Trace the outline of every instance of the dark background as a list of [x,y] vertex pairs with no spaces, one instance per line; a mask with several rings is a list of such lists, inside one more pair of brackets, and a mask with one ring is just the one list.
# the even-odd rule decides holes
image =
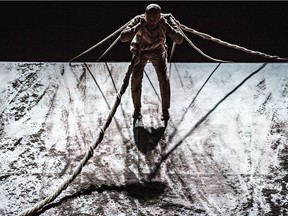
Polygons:
[[[143,13],[147,5],[153,2],[145,1],[89,1],[35,2],[0,2],[1,37],[0,44],[0,61],[25,61],[66,62],[91,47],[126,23],[136,15]],[[263,52],[267,54],[288,57],[288,45],[287,41],[288,35],[288,2],[247,2],[224,1],[220,2],[200,1],[153,1],[161,5],[163,13],[171,13],[183,24],[198,31],[203,32],[220,39],[249,49]],[[268,59],[248,54],[214,43],[187,32],[187,36],[205,53],[215,58],[237,62],[252,62],[271,61]],[[211,62],[210,60],[200,55],[184,40],[182,44],[177,46],[172,61],[181,62]],[[123,43],[119,41],[108,54],[101,61],[129,61],[131,57],[129,50],[129,43]],[[95,62],[98,58],[118,36],[115,36],[98,48],[84,55],[75,61]],[[171,50],[172,41],[168,38],[168,44]]]

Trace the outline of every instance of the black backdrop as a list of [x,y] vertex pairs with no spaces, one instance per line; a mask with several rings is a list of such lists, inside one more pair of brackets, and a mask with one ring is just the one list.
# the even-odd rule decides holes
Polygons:
[[[46,2],[0,2],[1,37],[0,44],[0,61],[34,61],[57,62],[66,62],[92,46],[116,30],[136,15],[144,12],[145,7],[152,2],[144,1],[90,1],[82,2],[78,1]],[[222,40],[272,55],[278,55],[282,57],[288,57],[288,15],[287,11],[288,2],[247,2],[229,2],[223,1],[219,2],[209,1],[153,1],[160,5],[164,13],[171,13],[182,23],[196,30],[209,34]],[[256,62],[269,60],[229,48],[201,38],[190,33],[186,34],[199,48],[212,57],[237,62]],[[172,61],[181,62],[211,62],[199,54],[185,41],[177,46]],[[129,43],[123,43],[119,41],[107,55],[101,60],[106,61],[129,61],[131,57],[129,50]],[[116,36],[97,48],[76,60],[78,61],[95,62],[117,36]],[[171,50],[171,42],[168,38],[168,44]]]

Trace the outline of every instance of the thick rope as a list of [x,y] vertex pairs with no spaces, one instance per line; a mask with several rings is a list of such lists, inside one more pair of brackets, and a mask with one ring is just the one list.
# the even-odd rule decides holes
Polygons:
[[129,21],[117,30],[108,36],[106,37],[95,45],[83,52],[70,60],[68,61],[70,62],[75,60],[85,54],[89,52],[97,47],[112,37],[124,29],[130,22],[131,21]]
[[211,36],[207,34],[200,32],[197,31],[186,26],[182,24],[180,24],[181,29],[190,32],[199,36],[205,39],[210,40],[219,44],[238,50],[251,54],[260,56],[271,59],[279,60],[283,61],[287,61],[288,59],[288,58],[282,58],[278,56],[274,56],[263,53],[258,51],[254,51],[240,46],[223,41],[217,38]]
[[[185,34],[182,30],[181,27],[180,22],[174,18],[172,14],[164,14],[164,16],[172,22],[174,21],[178,26],[179,27],[182,34],[183,34],[184,40],[185,38],[187,42],[199,53],[203,56],[211,60],[218,62],[229,62],[227,61],[226,61],[218,59],[213,58],[206,54],[197,47],[194,44]],[[172,59],[172,56],[171,57]]]
[[[100,128],[100,132],[95,143],[91,145],[83,158],[70,176],[59,186],[55,192],[43,200],[37,203],[34,207],[23,210],[20,214],[20,216],[24,216],[31,215],[37,212],[41,209],[47,204],[51,202],[56,199],[63,190],[67,188],[69,184],[73,181],[82,170],[82,169],[93,155],[95,148],[100,144],[103,139],[105,131],[109,126],[114,116],[121,101],[122,96],[125,92],[129,84],[129,79],[131,75],[133,69],[135,65],[139,63],[139,59],[134,56],[125,75],[120,91],[118,93],[112,109],[111,109],[104,126]],[[202,55],[212,60],[220,62],[225,62],[225,61],[213,58],[207,55],[194,45],[190,39],[185,35],[182,29],[193,33],[199,35],[205,39],[208,39],[226,46],[247,52],[255,55],[259,55],[264,57],[269,58],[280,60],[288,60],[288,58],[281,58],[278,56],[273,56],[263,53],[256,51],[249,50],[243,47],[242,47],[222,41],[207,34],[202,33],[188,27],[182,24],[178,21],[170,14],[169,15],[170,18],[175,20],[181,29],[184,37],[192,47]],[[113,33],[92,47],[68,61],[70,62],[76,59],[90,51],[103,43],[125,28],[130,22],[129,21]],[[113,43],[102,55],[97,61],[103,57],[116,43],[120,39],[120,35]],[[211,111],[198,122],[195,126],[196,129],[201,122],[205,118],[213,111]],[[164,161],[175,148],[174,148],[163,158],[162,162]],[[220,104],[218,103],[215,108]],[[227,97],[231,94],[229,93]],[[160,167],[160,163],[158,168]]]
[[186,26],[182,24],[177,20],[175,18],[172,14],[166,14],[166,17],[175,21],[176,23],[181,29],[197,35],[205,39],[210,40],[212,41],[228,47],[231,48],[245,52],[251,54],[261,56],[266,58],[284,61],[287,61],[288,59],[288,58],[282,58],[278,56],[274,55],[274,56],[263,53],[259,51],[255,51],[248,49],[244,47],[238,46],[239,45],[229,43],[221,40],[205,33],[200,32]]
[[62,191],[68,187],[68,186],[76,177],[81,171],[88,161],[93,155],[94,151],[98,145],[99,144],[100,144],[103,139],[105,131],[108,127],[109,126],[114,115],[121,101],[121,97],[125,92],[129,84],[129,79],[131,75],[133,68],[137,62],[137,58],[134,56],[125,75],[121,88],[117,95],[116,99],[112,108],[103,127],[101,129],[100,127],[100,132],[97,139],[95,143],[91,145],[83,158],[70,176],[59,186],[55,192],[43,200],[39,202],[33,207],[25,210],[20,213],[20,216],[28,216],[34,214],[41,209],[47,204],[51,202],[58,197],[58,196]]
[[198,52],[203,56],[211,60],[218,62],[228,62],[230,61],[219,60],[221,59],[216,59],[212,57],[209,56],[203,52],[197,47],[195,46],[191,40],[187,37],[183,31],[182,32],[183,36],[190,45]]

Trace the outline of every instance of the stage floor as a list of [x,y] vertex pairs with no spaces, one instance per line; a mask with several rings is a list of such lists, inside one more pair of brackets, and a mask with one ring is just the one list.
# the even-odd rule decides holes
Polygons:
[[[161,100],[157,76],[150,62],[145,69],[142,90],[142,103],[143,127],[133,127],[133,108],[130,89],[130,84],[115,115],[100,144],[96,149],[93,156],[73,182],[55,200],[40,211],[41,215],[197,215],[288,215],[287,185],[288,178],[288,63],[282,63],[202,63],[173,63],[168,65],[171,85],[171,117],[166,128],[161,120]],[[0,62],[0,156],[0,215],[17,215],[23,210],[33,206],[55,191],[58,187],[72,172],[89,148],[95,141],[112,107],[128,67],[129,63],[87,63],[89,70],[81,63]]]

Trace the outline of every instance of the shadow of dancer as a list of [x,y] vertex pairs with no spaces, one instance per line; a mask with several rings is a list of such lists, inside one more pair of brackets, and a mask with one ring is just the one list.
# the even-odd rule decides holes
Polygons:
[[154,150],[164,134],[166,128],[166,124],[165,127],[161,126],[157,128],[152,127],[146,128],[145,128],[141,119],[137,119],[139,120],[134,120],[133,125],[133,130],[135,143],[137,147],[140,152],[146,155],[153,150]]
[[[121,193],[136,200],[147,201],[155,199],[157,200],[159,196],[161,196],[165,192],[167,185],[161,182],[153,181],[155,182],[142,182],[144,183],[136,182],[124,185],[102,185],[100,186],[92,184],[87,187],[81,189],[75,193],[70,195],[65,196],[58,201],[47,205],[40,211],[31,215],[32,216],[39,216],[51,208],[55,208],[59,206],[67,206],[71,200],[74,200],[82,196],[88,196],[90,195],[93,196],[89,199],[94,199],[95,196],[99,196],[104,192],[112,192],[110,193],[116,192]],[[76,211],[70,215],[77,213]],[[113,200],[113,197],[109,198]],[[94,192],[98,192],[94,194]]]

